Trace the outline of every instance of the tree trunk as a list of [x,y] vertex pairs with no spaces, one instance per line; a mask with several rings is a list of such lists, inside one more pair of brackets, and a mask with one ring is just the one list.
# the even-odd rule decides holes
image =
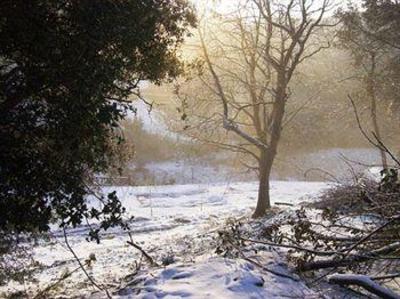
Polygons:
[[[380,141],[382,141],[382,139],[379,126],[378,123],[376,109],[376,98],[374,97],[371,102],[371,116],[373,124],[373,128],[377,139]],[[389,168],[388,167],[386,152],[382,149],[380,149],[380,151],[382,166],[385,169]]]
[[277,91],[271,115],[270,132],[270,140],[268,149],[261,149],[259,165],[259,183],[258,200],[255,212],[254,212],[252,217],[255,218],[261,217],[265,215],[267,209],[271,208],[270,197],[270,176],[274,160],[277,153],[278,145],[280,140],[282,128],[282,123],[285,111],[285,104],[287,96],[286,93],[286,85],[287,87],[285,71],[278,74]]
[[[375,72],[376,68],[376,62],[375,55],[371,55],[371,69],[369,75],[368,73],[367,86],[367,91],[369,98],[370,96],[371,104],[370,110],[371,114],[371,118],[373,127],[373,129],[377,139],[382,142],[382,139],[377,117],[377,107],[376,90],[375,86],[376,76]],[[382,166],[384,169],[388,169],[387,157],[386,153],[381,147],[380,151]]]
[[255,211],[252,216],[254,218],[258,218],[264,216],[267,210],[271,208],[270,197],[270,175],[272,167],[273,161],[273,157],[268,152],[264,150],[261,154],[259,165],[259,181],[258,198],[257,205]]

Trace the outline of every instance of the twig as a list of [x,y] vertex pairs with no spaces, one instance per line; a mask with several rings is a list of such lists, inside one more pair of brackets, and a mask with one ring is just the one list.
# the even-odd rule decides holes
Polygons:
[[73,255],[75,259],[78,263],[80,267],[80,268],[84,273],[93,286],[95,286],[98,290],[103,291],[106,293],[107,298],[112,298],[107,289],[103,286],[101,286],[95,282],[93,278],[88,274],[84,266],[75,252],[69,244],[66,232],[65,227],[63,227],[64,238],[66,245],[69,250]]
[[[46,298],[43,296],[47,293],[53,288],[68,278],[74,273],[81,269],[81,266],[80,266],[75,269],[69,272],[61,277],[55,282],[49,285],[44,289],[43,290],[38,292],[33,298],[34,299]],[[89,262],[85,262],[84,266],[86,266],[88,263]]]
[[376,147],[381,150],[381,147],[372,140],[365,131],[361,124],[361,122],[356,105],[353,99],[349,94],[348,97],[352,105],[353,110],[355,115],[358,127],[363,136],[365,137],[370,144]]
[[310,172],[315,171],[321,172],[322,173],[333,179],[336,183],[340,183],[339,179],[334,176],[334,175],[327,171],[320,168],[311,168],[307,170],[304,173],[304,177],[307,178],[307,176]]
[[394,155],[384,144],[378,137],[376,133],[377,132],[372,132],[373,135],[376,142],[371,139],[365,131],[361,124],[361,121],[358,112],[357,108],[353,99],[349,94],[348,97],[352,105],[353,109],[359,129],[362,134],[367,140],[370,144],[374,146],[380,150],[385,152],[386,153],[395,161],[398,166],[400,166],[400,162]]
[[387,280],[396,278],[400,277],[400,273],[392,273],[394,274],[389,274],[381,276],[377,276],[371,277],[371,279],[376,280]]
[[247,257],[239,247],[235,245],[229,237],[227,237],[227,241],[237,250],[242,258],[243,259],[260,268],[265,271],[278,276],[290,279],[294,281],[299,281],[295,277],[270,269],[255,261]]
[[371,132],[378,143],[381,149],[382,148],[393,160],[394,161],[395,161],[398,166],[400,166],[400,162],[388,148],[384,143],[380,140],[375,132]]

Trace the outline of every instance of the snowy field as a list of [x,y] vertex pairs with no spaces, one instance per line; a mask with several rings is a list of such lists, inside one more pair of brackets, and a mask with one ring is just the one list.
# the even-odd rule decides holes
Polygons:
[[[277,159],[275,167],[272,172],[272,178],[276,180],[293,181],[332,181],[336,180],[345,182],[353,178],[354,173],[361,173],[372,167],[379,165],[380,161],[380,154],[376,149],[366,148],[352,148],[348,149],[340,148],[331,148],[331,149],[299,154],[290,155]],[[242,169],[226,163],[227,156],[221,155],[209,160],[202,158],[183,159],[181,156],[174,160],[151,162],[146,163],[138,167],[132,163],[130,170],[132,171],[133,181],[140,185],[199,184],[204,184],[230,182],[240,182],[256,180],[257,178],[256,174],[252,172],[244,171]],[[349,161],[355,161],[349,164]],[[390,163],[394,162],[389,159]]]
[[[126,243],[129,239],[128,233],[117,228],[102,234],[102,244],[90,243],[84,240],[89,228],[84,226],[68,231],[69,242],[79,257],[84,261],[91,254],[95,254],[96,260],[88,271],[99,284],[105,284],[115,298],[286,298],[320,298],[300,282],[289,281],[261,271],[243,260],[229,260],[218,256],[209,250],[212,240],[210,236],[230,218],[248,218],[255,207],[258,187],[256,183],[220,183],[203,185],[183,185],[147,187],[106,187],[105,192],[116,190],[129,215],[134,217],[130,224],[130,228],[134,242],[142,247],[157,261],[172,264],[165,267],[154,267],[133,276],[141,255],[139,251]],[[53,228],[50,240],[41,242],[35,249],[35,258],[45,266],[35,274],[36,283],[28,282],[24,285],[13,283],[1,288],[0,292],[10,293],[22,289],[28,289],[33,294],[57,280],[64,274],[77,268],[77,264],[72,255],[65,245],[62,231]],[[273,181],[271,195],[273,203],[288,203],[293,205],[314,199],[328,184],[313,182],[295,182]],[[71,277],[65,280],[59,288],[59,298],[89,298],[103,298],[105,294],[96,291],[87,281],[82,271],[76,271]],[[277,253],[271,252],[262,261],[281,272],[286,271],[281,258]]]

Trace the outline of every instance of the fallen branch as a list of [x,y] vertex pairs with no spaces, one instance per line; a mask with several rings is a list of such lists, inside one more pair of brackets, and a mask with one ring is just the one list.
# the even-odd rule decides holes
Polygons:
[[268,245],[266,246],[285,248],[293,249],[310,253],[315,255],[324,256],[330,256],[334,254],[336,254],[339,252],[329,251],[318,251],[311,249],[306,248],[295,245],[284,244],[280,244],[271,242],[242,238],[240,239],[244,241],[257,244]]
[[369,239],[374,235],[381,231],[390,224],[399,219],[399,217],[395,217],[391,219],[384,224],[380,226],[374,230],[358,241],[352,246],[347,250],[346,256],[348,256],[352,250],[353,250],[360,245]]
[[274,205],[288,206],[293,207],[294,205],[294,204],[282,202],[274,202]]
[[300,271],[309,271],[329,268],[333,268],[347,266],[357,263],[365,262],[380,256],[388,254],[395,251],[400,248],[400,242],[396,242],[380,248],[372,251],[366,255],[359,255],[361,254],[354,255],[350,255],[344,258],[340,258],[324,260],[320,260],[307,263],[304,264],[298,267]]
[[355,285],[359,286],[372,293],[382,298],[387,299],[400,299],[400,295],[389,289],[384,287],[379,284],[375,282],[368,276],[363,275],[345,274],[336,274],[328,276],[328,282],[337,284],[342,286],[351,285]]
[[142,254],[148,261],[152,266],[158,266],[158,265],[154,260],[143,248],[138,245],[134,243],[131,233],[129,232],[130,241],[127,241],[127,245],[128,244],[140,251]]

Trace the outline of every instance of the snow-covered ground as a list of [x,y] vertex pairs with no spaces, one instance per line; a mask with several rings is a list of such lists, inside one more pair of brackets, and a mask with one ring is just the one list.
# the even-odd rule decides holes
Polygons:
[[207,184],[221,182],[227,182],[250,181],[256,178],[255,173],[244,172],[229,166],[218,160],[210,161],[202,160],[200,159],[188,160],[179,159],[174,161],[166,161],[146,163],[141,169],[136,169],[132,167],[134,182],[150,182],[154,185],[171,184]]
[[[231,260],[220,257],[208,250],[212,241],[210,234],[225,224],[228,218],[249,217],[256,203],[258,185],[254,183],[223,183],[196,185],[183,185],[135,187],[108,187],[103,191],[108,192],[115,189],[127,210],[127,216],[135,216],[129,225],[134,242],[138,244],[158,261],[172,261],[171,265],[164,267],[154,267],[129,280],[129,275],[134,272],[141,255],[139,251],[127,244],[129,237],[127,232],[115,228],[103,234],[102,244],[90,243],[84,239],[89,227],[84,226],[68,231],[69,241],[78,256],[83,260],[93,253],[97,259],[88,271],[98,283],[107,285],[116,298],[243,298],[319,298],[300,281],[296,282],[261,271],[243,260]],[[0,292],[9,293],[19,289],[28,289],[33,294],[60,278],[64,274],[76,268],[77,264],[64,242],[62,231],[53,228],[52,233],[53,237],[48,241],[41,241],[34,251],[36,259],[45,267],[35,275],[36,282],[28,282],[24,285],[12,283],[0,288]],[[303,201],[308,201],[317,196],[323,189],[328,187],[327,183],[311,182],[295,182],[273,181],[271,195],[272,203],[289,203],[295,205]],[[77,271],[58,288],[59,294],[68,297],[79,295],[85,298],[103,298],[105,293],[95,292],[81,271]],[[272,252],[263,258],[263,262],[282,272],[286,271],[281,258]]]

